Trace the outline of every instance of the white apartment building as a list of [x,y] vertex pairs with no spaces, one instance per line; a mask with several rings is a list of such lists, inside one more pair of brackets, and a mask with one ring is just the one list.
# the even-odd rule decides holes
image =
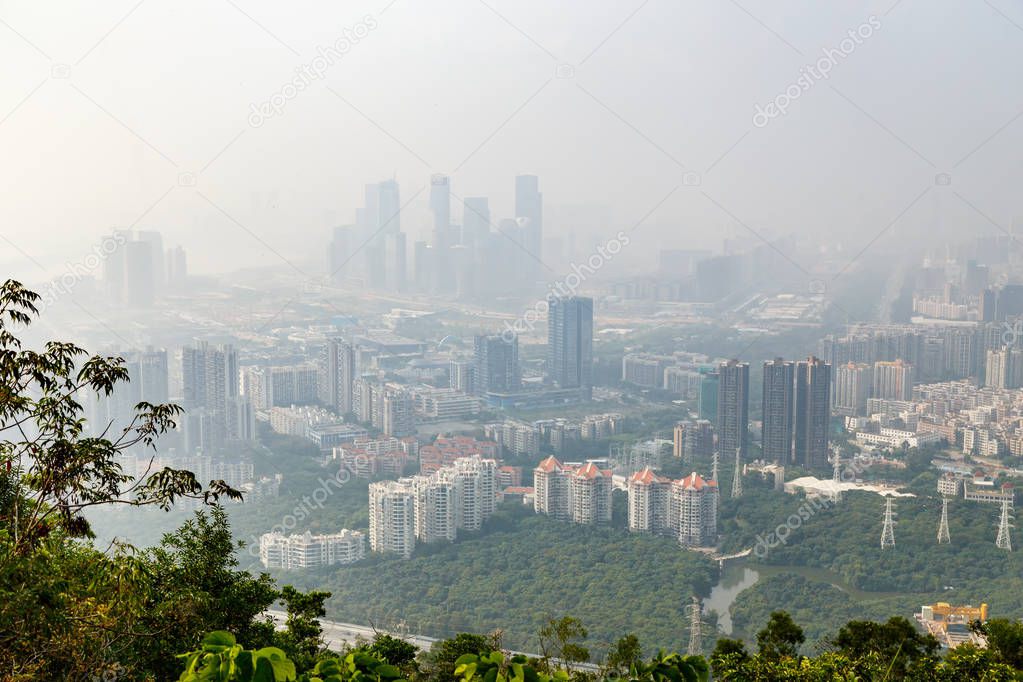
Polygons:
[[536,512],[583,524],[602,524],[611,522],[612,475],[610,470],[602,469],[593,461],[580,465],[563,465],[553,456],[542,461],[534,471],[534,508]]
[[677,531],[677,516],[673,519],[670,513],[672,481],[666,477],[656,475],[651,468],[648,467],[631,475],[627,481],[628,503],[628,525],[630,531],[660,533],[669,531],[673,527]]
[[694,472],[688,476],[672,483],[672,506],[678,510],[678,540],[683,546],[692,547],[712,546],[717,544],[717,519],[719,494],[717,482],[704,479]]
[[402,479],[398,481],[388,481],[371,483],[369,487],[369,503],[370,545],[373,551],[398,554],[409,559],[415,546],[415,494],[411,479]]
[[370,542],[374,551],[392,551],[409,557],[416,542],[427,543],[443,540],[454,541],[458,530],[478,530],[495,511],[498,493],[496,460],[473,456],[459,459],[427,476],[423,475],[370,484]]
[[260,559],[264,567],[284,569],[305,569],[338,564],[342,565],[353,563],[365,557],[365,536],[362,532],[344,529],[335,534],[314,535],[310,532],[286,536],[279,532],[263,534],[260,538]]

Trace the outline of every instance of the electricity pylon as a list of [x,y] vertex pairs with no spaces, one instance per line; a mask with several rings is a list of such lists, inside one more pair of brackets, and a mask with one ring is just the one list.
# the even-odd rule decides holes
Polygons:
[[1010,529],[1012,526],[1010,514],[1010,501],[1006,498],[1002,503],[998,534],[996,541],[996,546],[1007,551],[1012,551],[1011,542]]
[[741,449],[737,448],[736,453],[735,468],[733,476],[732,491],[732,498],[739,498],[742,494],[742,472]]
[[690,635],[687,650],[687,655],[698,655],[702,653],[702,632],[701,605],[699,599],[694,595],[690,607]]
[[942,499],[942,509],[939,527],[937,535],[937,540],[938,544],[950,544],[950,537],[948,523],[948,505],[949,501],[947,497],[943,496]]
[[893,501],[889,496],[886,503],[883,528],[881,538],[881,548],[883,549],[895,546]]

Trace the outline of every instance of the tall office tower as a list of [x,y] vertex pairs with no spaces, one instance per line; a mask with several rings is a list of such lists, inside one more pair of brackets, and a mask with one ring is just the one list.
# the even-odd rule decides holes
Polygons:
[[152,281],[154,293],[158,296],[162,295],[166,287],[166,273],[164,268],[165,256],[161,232],[150,230],[140,230],[136,233],[138,241],[148,245],[150,252],[150,260],[152,271]]
[[795,379],[795,412],[793,461],[798,465],[810,468],[822,468],[828,465],[828,449],[831,408],[831,366],[818,358],[812,356],[805,361],[801,361],[796,364]]
[[408,479],[400,481],[387,481],[371,483],[369,487],[369,508],[370,544],[373,551],[399,554],[405,558],[410,558],[415,546],[415,493]]
[[710,546],[717,544],[717,519],[718,489],[716,481],[708,481],[694,472],[688,476],[673,483],[671,506],[679,512],[678,539],[683,546],[691,547]]
[[452,360],[449,365],[449,387],[463,393],[471,395],[476,393],[476,367],[475,362],[471,361],[457,360]]
[[903,401],[910,400],[912,396],[913,378],[913,366],[900,360],[889,362],[882,361],[874,363],[873,374],[873,384],[872,397],[877,399]]
[[542,195],[539,191],[538,184],[538,177],[534,175],[520,175],[515,178],[515,215],[517,219],[523,220],[524,240],[524,248],[535,257],[531,259],[530,265],[535,271],[535,266],[542,258],[543,226],[543,210]]
[[331,281],[338,283],[342,282],[355,273],[355,264],[351,262],[355,256],[356,240],[355,235],[356,227],[349,225],[333,227],[331,240],[328,249],[328,261],[329,273]]
[[474,339],[475,390],[482,396],[489,392],[510,392],[521,389],[521,374],[518,355],[518,338],[514,336],[509,340],[500,335],[476,335]]
[[450,249],[453,245],[451,238],[450,177],[438,174],[434,174],[431,179],[430,206],[434,218],[432,272],[434,280],[433,285],[434,290],[439,293],[447,293],[452,291],[454,287],[454,279],[450,264]]
[[593,326],[593,298],[575,296],[565,297],[552,296],[548,300],[548,318],[547,371],[549,381],[561,388],[579,388],[584,401],[592,398]]
[[474,257],[477,261],[482,250],[485,246],[490,233],[490,227],[491,221],[488,197],[467,197],[464,201],[463,222],[461,240],[462,244],[472,249]]
[[166,279],[168,288],[179,290],[183,288],[186,284],[188,275],[187,270],[187,258],[185,250],[180,245],[166,252]]
[[720,374],[715,370],[704,371],[702,368],[701,373],[703,377],[700,384],[698,407],[698,413],[701,419],[709,420],[712,423],[716,423],[718,418],[718,399]]
[[873,370],[870,364],[849,362],[835,367],[834,409],[836,414],[844,416],[859,416],[865,413],[867,401],[870,396],[873,382]]
[[764,460],[770,462],[787,463],[791,460],[794,416],[794,387],[795,365],[778,358],[763,364],[762,420],[762,455]]
[[732,457],[738,448],[744,461],[748,452],[748,411],[749,389],[749,364],[733,359],[719,365],[718,406],[717,434],[719,439],[718,448],[723,457]]
[[149,243],[137,241],[131,241],[124,246],[124,302],[130,306],[146,307],[152,305],[154,298],[154,263],[152,259],[153,250]]
[[384,249],[385,259],[385,285],[388,290],[400,292],[407,290],[407,252],[406,235],[402,232],[385,235]]
[[704,419],[693,421],[687,421],[678,423],[674,429],[673,453],[675,457],[680,458],[687,462],[702,462],[710,459],[713,454],[714,446],[714,430],[711,422]]
[[111,303],[123,303],[125,299],[126,273],[126,248],[133,238],[132,230],[118,229],[105,239],[102,249],[106,256],[103,262],[103,278],[105,293]]
[[355,349],[353,345],[339,338],[329,339],[324,350],[324,368],[322,379],[324,386],[321,392],[322,398],[327,405],[340,415],[345,415],[354,411],[353,398],[353,387],[356,377]]
[[433,276],[432,274],[433,270],[432,261],[433,251],[425,241],[416,241],[413,246],[413,281],[416,291],[421,292],[429,291],[432,281]]

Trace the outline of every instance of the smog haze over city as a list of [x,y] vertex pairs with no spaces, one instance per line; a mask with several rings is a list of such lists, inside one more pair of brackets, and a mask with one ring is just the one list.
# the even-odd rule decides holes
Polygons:
[[1023,572],[1013,490],[1023,482],[1023,8],[1016,0],[606,2],[227,0],[119,0],[96,4],[0,2],[0,149],[4,155],[0,224],[0,603],[0,680],[475,680],[846,679],[1020,679],[1023,674]]

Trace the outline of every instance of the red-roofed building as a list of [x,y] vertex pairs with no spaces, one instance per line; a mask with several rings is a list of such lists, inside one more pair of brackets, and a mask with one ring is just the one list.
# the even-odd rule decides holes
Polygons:
[[674,536],[683,546],[714,546],[717,541],[717,519],[718,487],[715,481],[705,479],[695,472],[679,480],[674,481],[658,475],[651,468],[646,468],[631,475],[627,482],[629,509],[629,530],[636,532],[649,532]]
[[611,519],[612,475],[610,470],[601,469],[595,462],[589,462],[577,467],[563,465],[555,457],[551,456],[542,461],[534,471],[534,508],[536,512],[584,524],[609,523]]

